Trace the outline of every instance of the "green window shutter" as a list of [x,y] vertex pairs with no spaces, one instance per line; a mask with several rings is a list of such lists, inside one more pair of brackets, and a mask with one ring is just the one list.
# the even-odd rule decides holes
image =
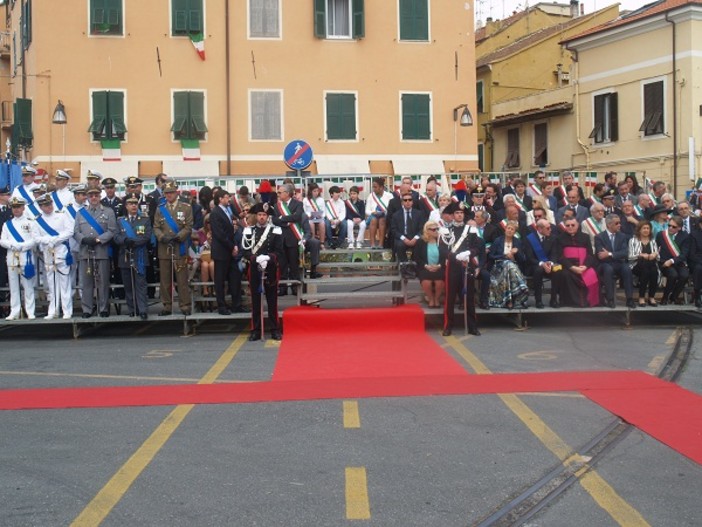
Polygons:
[[90,0],[91,34],[113,34],[122,35],[122,6],[123,0]]
[[20,19],[21,39],[24,49],[27,49],[32,40],[32,32],[31,9],[31,0],[27,0],[22,6]]
[[189,0],[188,11],[188,33],[199,33],[203,32],[203,5],[202,0]]
[[430,100],[429,95],[421,94],[403,94],[402,99],[402,136],[404,140],[429,140],[431,137],[429,113]]
[[107,118],[107,96],[108,92],[104,91],[92,92],[93,119],[88,130],[93,136],[93,140],[98,140],[106,137],[105,125]]
[[356,139],[355,98],[355,94],[327,94],[327,139],[332,140],[352,140]]
[[187,20],[188,16],[187,11],[187,0],[171,0],[172,12],[172,29],[173,35],[183,35],[187,33]]
[[204,94],[201,92],[189,92],[189,104],[191,128],[190,131],[191,139],[204,139],[204,135],[208,131],[204,117]]
[[414,41],[428,41],[428,9],[427,0],[400,0],[400,39]]
[[110,125],[108,128],[108,138],[118,139],[123,140],[126,132],[126,128],[124,120],[124,92],[109,91],[108,94],[108,121]]
[[94,31],[98,30],[96,28],[106,24],[106,10],[105,6],[106,0],[90,0],[91,26]]
[[618,94],[613,92],[610,96],[610,138],[613,142],[618,140]]
[[32,120],[32,99],[27,99],[17,98],[14,104],[13,142],[14,144],[25,147],[30,147],[33,141]]
[[188,92],[174,92],[173,96],[174,112],[174,122],[170,130],[174,133],[174,139],[180,139],[189,137],[187,126],[188,122]]
[[326,38],[326,0],[314,0],[314,37],[323,39]]
[[364,8],[364,0],[352,0],[352,37],[355,39],[360,39],[365,37]]

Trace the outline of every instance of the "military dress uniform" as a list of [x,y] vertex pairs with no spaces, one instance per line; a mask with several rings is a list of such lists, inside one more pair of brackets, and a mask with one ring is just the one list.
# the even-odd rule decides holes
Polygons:
[[[28,319],[35,319],[35,299],[36,273],[33,250],[36,245],[37,234],[34,221],[24,216],[14,217],[5,222],[0,237],[0,243],[7,251],[6,262],[7,262],[10,293],[11,310],[7,320],[15,320],[20,317],[21,309],[21,290],[24,290],[24,306]],[[10,203],[12,208],[24,206],[26,202],[21,198],[14,197]]]
[[[92,315],[95,304],[94,292],[97,294],[97,309],[101,317],[109,317],[110,259],[110,248],[112,240],[117,231],[116,219],[112,209],[101,204],[94,207],[87,203],[77,212],[74,229],[74,237],[79,246],[78,252],[80,283],[82,288],[81,303],[83,318],[88,318]],[[87,194],[100,190],[90,189]],[[100,228],[96,229],[93,223]]]
[[[153,231],[158,243],[157,249],[160,271],[160,294],[163,307],[162,315],[169,315],[172,311],[172,292],[173,282],[177,283],[179,308],[184,315],[189,315],[191,311],[191,295],[188,280],[187,247],[192,231],[193,222],[192,209],[190,205],[177,199],[172,203],[165,203],[157,208],[154,216]],[[177,228],[176,232],[170,227],[164,212],[168,213],[175,223]],[[169,183],[163,191],[168,192],[178,191],[173,183]]]
[[[277,302],[278,275],[280,268],[280,263],[283,253],[283,235],[281,227],[268,223],[262,226],[258,224],[244,229],[242,243],[244,251],[244,259],[248,265],[248,279],[252,301],[252,327],[249,340],[259,340],[262,336],[262,317],[263,319],[261,292],[265,295],[268,308],[268,318],[267,325],[273,339],[280,340],[281,336],[279,328]],[[257,204],[251,209],[253,213],[265,211],[264,204]]]
[[[118,247],[118,264],[125,293],[129,316],[137,315],[145,321],[148,317],[146,270],[149,264],[148,253],[148,247],[152,234],[151,222],[147,214],[138,211],[135,216],[125,215],[117,221],[118,231],[114,239]],[[138,196],[135,194],[130,197],[125,198],[125,202],[133,200],[138,203]]]

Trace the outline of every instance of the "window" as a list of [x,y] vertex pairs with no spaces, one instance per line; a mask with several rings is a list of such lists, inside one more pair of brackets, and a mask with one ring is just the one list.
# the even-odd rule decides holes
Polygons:
[[596,143],[607,143],[617,141],[618,137],[618,102],[617,93],[607,93],[594,96],[594,127],[589,136]]
[[478,146],[478,166],[480,171],[483,172],[485,171],[484,160],[484,153],[485,147],[484,143],[479,143]]
[[365,37],[364,10],[364,0],[314,0],[314,33],[316,38],[343,39],[353,38],[358,39]]
[[252,91],[250,94],[250,114],[251,118],[250,129],[250,134],[251,140],[271,140],[278,141],[282,140],[282,92],[278,91]]
[[476,91],[477,113],[484,113],[484,85],[482,80],[476,82]]
[[547,123],[539,123],[534,126],[534,165],[541,167],[548,165],[548,146]]
[[203,23],[203,0],[171,0],[172,22],[172,27],[171,34],[174,36],[187,36],[204,32]]
[[31,0],[26,0],[22,5],[19,26],[20,24],[21,38],[23,49],[27,50],[32,40],[32,5]]
[[249,0],[249,38],[280,38],[280,4],[279,0]]
[[124,113],[124,92],[120,91],[94,91],[92,94],[92,121],[88,131],[91,132],[93,140],[112,139],[124,140],[124,136],[127,131],[125,124]]
[[412,94],[406,93],[401,95],[402,117],[402,128],[401,135],[403,140],[431,140],[430,103],[430,96],[427,94]]
[[400,40],[407,41],[429,41],[428,0],[399,0],[400,20]]
[[513,128],[507,130],[507,157],[505,161],[505,166],[508,168],[515,168],[520,166],[519,145],[519,128]]
[[664,133],[664,100],[663,96],[664,92],[663,80],[644,84],[643,88],[644,119],[639,129],[646,136],[652,136]]
[[205,123],[204,102],[204,93],[196,91],[177,91],[173,93],[173,110],[174,120],[171,130],[173,132],[175,140],[181,140],[185,139],[194,140],[203,140],[208,129]]
[[32,121],[32,99],[27,99],[19,98],[14,102],[13,109],[14,120],[12,130],[12,139],[13,151],[18,147],[31,148],[33,140]]
[[326,102],[326,134],[327,140],[357,140],[356,114],[356,95],[352,93],[327,93],[325,98]]
[[123,0],[90,0],[90,35],[123,35]]

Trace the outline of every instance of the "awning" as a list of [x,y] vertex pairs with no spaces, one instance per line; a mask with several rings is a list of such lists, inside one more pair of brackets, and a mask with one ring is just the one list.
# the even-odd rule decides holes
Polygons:
[[362,174],[370,174],[369,160],[364,156],[330,156],[320,155],[315,157],[317,172],[320,175]]
[[393,170],[396,175],[402,175],[406,174],[411,175],[426,174],[424,175],[435,174],[443,174],[445,171],[443,158],[427,156],[402,156],[402,157],[392,157]]

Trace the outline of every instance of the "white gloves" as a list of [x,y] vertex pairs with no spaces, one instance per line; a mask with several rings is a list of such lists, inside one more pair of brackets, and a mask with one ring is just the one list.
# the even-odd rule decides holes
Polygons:
[[266,255],[260,255],[256,257],[256,261],[261,270],[265,270],[270,259],[270,256]]
[[456,260],[462,262],[467,262],[470,258],[471,252],[468,250],[461,252],[456,255]]

